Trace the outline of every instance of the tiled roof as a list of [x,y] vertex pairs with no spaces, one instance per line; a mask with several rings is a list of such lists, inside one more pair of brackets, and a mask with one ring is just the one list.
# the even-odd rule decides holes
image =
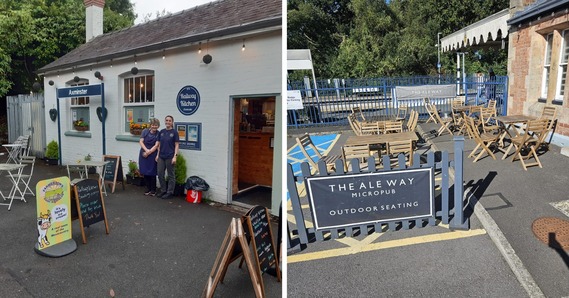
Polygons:
[[231,34],[235,34],[277,26],[281,26],[282,14],[282,0],[220,0],[202,5],[124,29],[97,36],[87,43],[82,45],[51,63],[39,69],[37,73],[45,73],[55,70],[68,68],[81,64],[88,64],[136,54],[207,40]]

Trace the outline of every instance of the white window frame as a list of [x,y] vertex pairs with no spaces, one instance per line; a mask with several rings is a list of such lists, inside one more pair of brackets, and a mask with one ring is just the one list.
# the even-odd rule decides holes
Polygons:
[[[123,109],[122,117],[123,121],[121,122],[125,124],[128,122],[127,115],[127,110],[137,108],[148,108],[148,118],[154,117],[155,103],[156,93],[155,95],[156,85],[156,80],[154,71],[144,70],[139,70],[139,73],[135,75],[129,73],[122,77],[121,83],[122,93],[122,111]],[[137,99],[135,93],[135,99],[131,99],[133,96],[128,96],[129,99],[127,101],[127,88],[125,85],[128,81],[133,79],[145,77],[145,86],[149,85],[148,84],[147,80],[149,76],[152,76],[152,98],[148,99],[145,91],[143,96],[140,96],[140,101],[136,101]],[[130,132],[128,128],[124,126],[122,126],[123,133],[128,135]],[[133,115],[133,120],[137,120],[134,117],[137,115]],[[141,123],[148,123],[146,120]],[[139,92],[142,95],[143,92]],[[139,123],[138,121],[133,122]]]
[[549,33],[551,34],[546,35],[545,40],[546,38],[546,45],[544,61],[544,65],[542,81],[542,95],[541,93],[542,98],[547,98],[549,80],[549,76],[551,72],[551,58],[553,38],[553,33]]
[[[90,112],[90,97],[74,97],[69,99],[68,103],[70,112],[69,117],[70,118],[67,122],[70,127],[69,131],[70,130],[74,130],[73,122],[80,119],[74,119],[73,115],[74,110],[83,109],[87,109],[88,119],[84,119],[89,125],[89,132],[91,127]],[[89,81],[85,79],[82,79],[78,82],[67,83],[70,87],[85,86],[89,85]],[[84,99],[84,103],[79,103],[80,98]]]
[[567,70],[569,59],[569,30],[564,30],[562,33],[562,37],[560,53],[559,62],[558,74],[556,87],[556,91],[555,100],[562,101],[564,96],[566,84]]

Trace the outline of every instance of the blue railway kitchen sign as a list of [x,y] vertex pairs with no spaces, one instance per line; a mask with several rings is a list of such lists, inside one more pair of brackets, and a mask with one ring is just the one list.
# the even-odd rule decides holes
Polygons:
[[397,170],[384,172],[352,174],[337,176],[306,177],[307,196],[311,207],[315,230],[338,228],[365,224],[382,223],[390,221],[419,219],[434,217],[434,176],[432,167],[417,169]]
[[186,116],[191,115],[195,113],[199,107],[200,103],[200,95],[198,91],[195,87],[191,86],[184,86],[178,93],[176,100],[177,107],[181,114],[186,115]]

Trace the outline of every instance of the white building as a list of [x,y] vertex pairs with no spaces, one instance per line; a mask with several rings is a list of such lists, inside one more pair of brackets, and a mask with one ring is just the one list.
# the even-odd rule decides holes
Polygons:
[[[123,169],[126,174],[128,160],[138,160],[139,137],[130,133],[129,123],[148,123],[150,118],[157,117],[163,126],[165,115],[173,115],[176,128],[187,130],[179,152],[186,158],[188,176],[196,175],[207,181],[210,187],[206,197],[220,203],[231,204],[235,194],[251,186],[260,185],[272,187],[271,211],[276,215],[281,199],[281,117],[274,117],[281,114],[282,58],[282,2],[278,0],[221,0],[193,8],[119,31],[103,34],[102,25],[104,0],[85,0],[87,15],[87,42],[54,62],[40,69],[39,74],[44,76],[46,119],[46,141],[60,140],[61,163],[65,165],[88,154],[99,160],[106,154],[121,155]],[[75,86],[103,84],[103,96],[77,97],[58,97],[57,90]],[[88,131],[80,131],[73,124],[80,119],[89,124]],[[59,119],[52,121],[47,111],[57,107],[59,101]],[[104,125],[99,119],[103,104],[108,112]]]

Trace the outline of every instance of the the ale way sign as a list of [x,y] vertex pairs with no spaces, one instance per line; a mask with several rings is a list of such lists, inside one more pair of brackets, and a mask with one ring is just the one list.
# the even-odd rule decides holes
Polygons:
[[434,216],[434,177],[432,168],[397,170],[385,172],[353,174],[338,176],[306,177],[307,192],[316,229],[325,229],[398,220],[406,220],[430,217]]

